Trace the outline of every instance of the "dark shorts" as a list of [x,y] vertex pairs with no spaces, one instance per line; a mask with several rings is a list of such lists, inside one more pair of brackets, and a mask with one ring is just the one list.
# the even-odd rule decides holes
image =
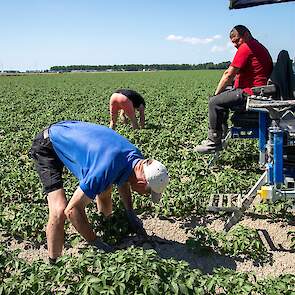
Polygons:
[[29,152],[29,156],[35,161],[35,167],[37,171],[41,181],[43,185],[44,191],[47,194],[58,189],[63,188],[62,173],[64,165],[58,157],[54,150],[51,142],[50,141],[49,137],[45,138],[43,130],[41,133],[37,134],[34,140],[31,148]]

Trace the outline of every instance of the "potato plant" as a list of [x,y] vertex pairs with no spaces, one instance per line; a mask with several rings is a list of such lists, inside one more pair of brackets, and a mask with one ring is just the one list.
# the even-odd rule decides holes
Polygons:
[[121,205],[121,208],[116,208],[113,212],[112,216],[106,218],[102,214],[98,214],[94,212],[92,212],[90,220],[93,225],[93,227],[100,237],[104,241],[112,245],[118,244],[123,238],[133,233],[133,232],[129,225],[127,217],[124,210]]
[[205,227],[197,227],[193,233],[193,237],[187,240],[187,244],[192,250],[204,253],[217,252],[215,253],[237,257],[244,258],[249,257],[257,263],[269,262],[270,256],[266,248],[263,243],[262,243],[256,230],[245,227],[241,225],[238,225],[233,228],[227,233],[214,231],[209,229]]
[[259,203],[254,207],[255,212],[266,215],[274,221],[278,220],[279,219],[283,219],[291,222],[294,217],[292,211],[293,206],[295,202],[291,199],[280,199],[282,200],[278,200],[275,202],[267,202],[269,201]]
[[[257,168],[258,153],[256,141],[231,141],[229,150],[225,151],[214,169],[208,170],[206,166],[206,156],[193,153],[193,147],[205,138],[207,130],[207,99],[213,93],[221,75],[220,71],[164,71],[160,72],[131,73],[57,74],[0,77],[0,231],[6,235],[27,240],[34,244],[45,243],[45,227],[48,213],[47,202],[32,161],[27,157],[34,135],[50,124],[60,120],[79,120],[108,125],[109,121],[108,101],[111,95],[116,88],[131,88],[142,94],[146,101],[146,129],[133,131],[130,126],[118,125],[117,131],[139,147],[145,157],[155,158],[163,162],[168,168],[171,180],[159,205],[152,205],[150,199],[134,194],[134,207],[139,214],[144,212],[165,216],[183,217],[194,214],[203,214],[211,193],[238,193],[248,190],[257,180],[261,173]],[[134,248],[105,255],[87,249],[76,257],[65,256],[60,259],[55,267],[50,266],[42,260],[34,261],[31,266],[25,261],[18,258],[17,253],[7,250],[7,245],[0,245],[0,294],[204,294],[266,294],[263,289],[280,291],[275,294],[292,294],[294,283],[293,276],[281,276],[278,280],[254,281],[245,274],[237,274],[230,271],[220,270],[210,275],[189,268],[186,263],[173,260],[162,260],[152,252]],[[115,215],[109,220],[105,220],[100,216],[96,215],[94,206],[89,208],[87,213],[96,229],[106,241],[116,244],[124,236],[130,233],[116,190],[113,195],[115,206]],[[67,198],[70,198],[78,184],[76,179],[70,173],[64,172],[64,184]],[[214,235],[199,231],[198,235],[206,239],[198,239],[200,245],[217,247]],[[240,255],[241,243],[246,247],[248,237],[245,232],[245,239],[235,247],[229,244],[228,248],[231,255]],[[80,241],[77,235],[67,232],[65,244],[74,244]],[[257,252],[258,257],[262,250],[254,243],[249,249]]]
[[290,275],[283,275],[276,279],[269,279],[258,281],[252,273],[236,273],[232,270],[222,269],[215,270],[212,274],[202,274],[198,269],[191,269],[186,262],[169,259],[160,259],[153,250],[146,251],[134,248],[109,254],[102,253],[89,249],[84,249],[82,254],[78,256],[65,256],[59,259],[56,266],[51,266],[40,260],[35,261],[30,265],[25,261],[17,257],[17,252],[9,251],[0,245],[0,294],[125,294],[146,294],[150,295],[157,294],[199,294],[206,295],[227,294],[231,295],[238,294],[292,294],[295,290],[295,277]]

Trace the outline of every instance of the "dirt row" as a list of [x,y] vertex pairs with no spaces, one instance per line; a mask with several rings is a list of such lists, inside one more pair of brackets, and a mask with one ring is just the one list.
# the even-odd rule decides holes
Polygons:
[[[247,216],[239,223],[254,229],[258,229],[263,242],[267,248],[269,253],[272,257],[272,263],[267,263],[263,265],[257,265],[255,261],[236,259],[231,257],[218,255],[200,256],[202,255],[194,253],[184,244],[190,235],[190,230],[198,225],[203,225],[207,226],[211,229],[222,230],[224,220],[213,215],[208,215],[204,217],[193,217],[182,220],[176,219],[164,219],[145,217],[141,217],[147,232],[151,237],[148,241],[141,241],[136,237],[127,239],[118,246],[120,248],[125,248],[132,245],[142,247],[146,249],[154,249],[160,257],[187,261],[191,267],[200,269],[207,273],[211,273],[215,267],[223,267],[235,270],[241,272],[252,272],[260,279],[271,277],[276,277],[282,274],[295,274],[295,252],[290,249],[290,240],[287,235],[288,231],[295,231],[295,225],[290,225],[283,221],[274,222],[268,219],[259,219]],[[38,249],[28,242],[9,239],[2,234],[0,240],[7,243],[9,249],[21,249],[19,256],[29,261],[41,258],[47,261],[47,250],[43,245]],[[67,247],[63,252],[67,254],[77,254],[79,249],[83,243],[74,247]]]

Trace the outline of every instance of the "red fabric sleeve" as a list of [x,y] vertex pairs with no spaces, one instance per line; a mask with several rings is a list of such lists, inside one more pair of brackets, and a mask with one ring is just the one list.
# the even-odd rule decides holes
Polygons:
[[242,69],[246,65],[248,60],[251,53],[250,49],[246,43],[244,43],[239,47],[237,52],[236,53],[232,62],[231,65],[232,66],[236,68]]

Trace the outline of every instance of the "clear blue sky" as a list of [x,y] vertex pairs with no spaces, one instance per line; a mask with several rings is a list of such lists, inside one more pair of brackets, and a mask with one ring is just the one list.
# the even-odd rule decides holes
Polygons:
[[228,33],[235,24],[243,24],[249,27],[254,37],[266,46],[275,60],[280,49],[288,49],[291,58],[295,58],[295,2],[261,6],[239,10],[228,10],[228,0],[90,0],[2,0],[0,6],[0,70],[7,69],[46,69],[55,65],[88,64],[94,65],[103,64],[123,64],[138,63],[142,64],[161,63],[185,63],[196,64],[212,61],[216,63],[232,59],[234,51],[229,42]]

